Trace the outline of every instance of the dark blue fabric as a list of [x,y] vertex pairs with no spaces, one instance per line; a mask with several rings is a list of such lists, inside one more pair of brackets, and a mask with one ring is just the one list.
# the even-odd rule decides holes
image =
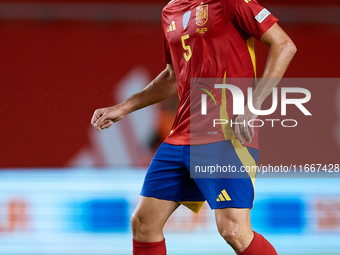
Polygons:
[[[141,193],[142,196],[151,197],[179,202],[186,201],[203,201],[207,200],[212,209],[232,207],[241,208],[250,208],[253,206],[254,194],[254,188],[247,172],[223,173],[219,175],[203,173],[198,174],[194,172],[196,166],[233,166],[237,169],[241,169],[242,165],[230,140],[219,142],[210,144],[190,146],[186,145],[174,145],[163,143],[159,148],[152,160],[145,178]],[[231,201],[216,201],[223,189],[230,195]],[[247,148],[253,158],[257,163],[259,153],[257,149]],[[195,178],[190,178],[192,173]],[[191,174],[189,170],[191,167]]]

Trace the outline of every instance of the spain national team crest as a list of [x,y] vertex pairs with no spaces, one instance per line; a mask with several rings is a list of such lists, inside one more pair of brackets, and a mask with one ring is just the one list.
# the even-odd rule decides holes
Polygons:
[[201,5],[197,7],[196,12],[196,24],[199,26],[203,26],[208,20],[208,5]]

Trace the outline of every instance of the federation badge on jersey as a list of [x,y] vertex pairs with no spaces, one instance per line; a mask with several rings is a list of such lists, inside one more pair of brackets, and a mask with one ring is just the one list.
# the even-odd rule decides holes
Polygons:
[[183,16],[183,29],[185,30],[187,27],[190,19],[191,13],[191,11],[186,12]]
[[201,5],[197,7],[196,12],[196,24],[199,26],[203,26],[208,20],[208,5]]

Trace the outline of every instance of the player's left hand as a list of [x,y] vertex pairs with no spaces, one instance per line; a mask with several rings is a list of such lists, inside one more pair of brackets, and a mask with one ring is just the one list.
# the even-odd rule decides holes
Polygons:
[[253,138],[255,134],[254,129],[254,127],[248,125],[248,121],[257,118],[257,115],[253,114],[249,109],[247,105],[244,110],[244,115],[240,115],[236,117],[235,122],[236,123],[241,123],[239,124],[235,124],[235,132],[236,138],[240,141],[242,145],[244,145],[244,141],[243,138],[245,139],[247,143],[251,143],[252,141],[252,136]]

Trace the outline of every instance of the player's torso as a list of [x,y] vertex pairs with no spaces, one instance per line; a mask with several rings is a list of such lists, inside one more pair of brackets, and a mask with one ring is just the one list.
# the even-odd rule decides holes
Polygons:
[[218,62],[221,61],[220,56],[226,56],[228,51],[228,23],[224,16],[222,8],[218,0],[199,1],[197,0],[174,0],[167,5],[163,11],[162,20],[163,30],[170,47],[170,51],[178,82],[188,84],[190,78],[207,77],[215,77],[223,75],[223,70],[224,64]]
[[169,45],[172,62],[175,71],[178,84],[179,94],[181,97],[185,97],[190,85],[190,78],[220,78],[225,75],[228,77],[254,77],[253,68],[246,40],[250,37],[242,31],[227,18],[219,0],[173,0],[163,9],[162,16],[162,26],[165,37]]
[[[174,133],[168,137],[167,141],[174,144],[179,140],[183,145],[188,143],[190,120],[193,121],[193,116],[199,115],[199,112],[190,112],[190,106],[194,102],[189,103],[191,92],[195,90],[196,83],[199,79],[204,78],[243,77],[254,77],[253,68],[246,41],[250,37],[235,26],[226,16],[225,12],[219,0],[173,0],[163,9],[162,16],[162,28],[169,47],[172,62],[175,72],[178,85],[178,93],[180,97],[180,102],[173,128]],[[210,141],[223,140],[223,133],[220,138],[215,137]],[[191,131],[191,140],[196,136]],[[196,80],[190,83],[190,79]],[[209,140],[211,138],[207,138],[204,143]]]

